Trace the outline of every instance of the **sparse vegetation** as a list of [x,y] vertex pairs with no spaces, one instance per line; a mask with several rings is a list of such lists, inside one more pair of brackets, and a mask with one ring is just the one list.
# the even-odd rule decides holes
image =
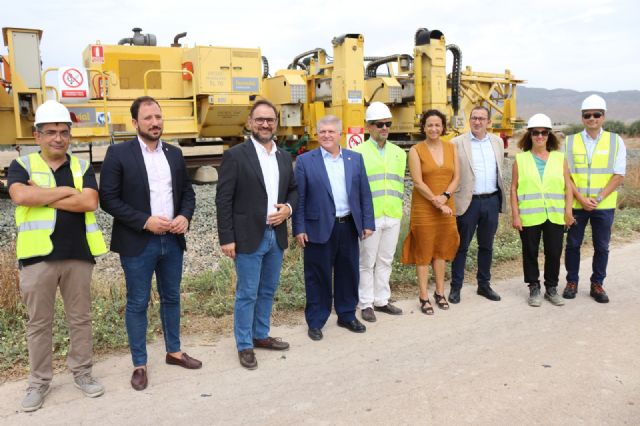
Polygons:
[[[28,363],[25,332],[27,315],[20,300],[14,247],[8,247],[0,252],[0,372],[22,371]],[[235,272],[233,262],[227,258],[220,258],[216,270],[185,278],[183,282],[183,310],[186,317],[182,324],[187,324],[190,316],[219,317],[232,314],[235,294]],[[93,298],[92,306],[94,346],[97,353],[127,347],[127,339],[124,322],[126,300],[124,283],[104,283],[94,282],[92,286]],[[635,148],[630,156],[624,186],[620,191],[619,208],[614,224],[614,239],[634,238],[640,231],[640,164]],[[281,282],[274,304],[274,311],[298,310],[304,308],[305,300],[303,265],[303,250],[290,238],[290,249],[286,251],[281,276]],[[494,260],[497,264],[521,258],[519,235],[510,227],[509,211],[502,215],[494,249]],[[398,262],[408,227],[408,214],[403,219],[391,280],[393,289],[410,289],[415,283],[415,268]],[[63,311],[62,301],[57,299],[54,326],[54,357],[59,360],[66,356],[69,344],[67,327]],[[159,299],[154,289],[149,310],[148,338],[152,340],[161,330],[158,312]],[[470,248],[467,263],[467,270],[474,270],[477,247],[474,239]],[[587,234],[585,242],[591,241]]]

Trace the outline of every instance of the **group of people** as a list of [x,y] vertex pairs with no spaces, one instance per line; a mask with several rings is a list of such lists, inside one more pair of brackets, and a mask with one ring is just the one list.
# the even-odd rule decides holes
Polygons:
[[[413,183],[409,230],[402,247],[402,263],[415,264],[422,313],[435,314],[428,293],[428,268],[430,264],[435,284],[433,300],[440,310],[460,302],[469,245],[477,233],[477,294],[497,302],[501,298],[491,286],[493,242],[500,212],[507,210],[502,168],[505,149],[502,140],[489,132],[490,110],[480,106],[470,112],[470,131],[448,142],[442,139],[447,127],[444,113],[432,109],[421,115],[420,126],[424,139],[406,152],[388,140],[393,117],[387,105],[374,101],[364,113],[369,139],[351,150],[340,147],[342,123],[336,116],[324,116],[317,122],[318,148],[299,156],[294,167],[291,156],[274,142],[279,110],[264,98],[251,107],[247,124],[251,134],[247,141],[224,152],[216,194],[218,233],[222,253],[234,260],[237,278],[234,312],[234,334],[240,364],[249,370],[259,367],[254,349],[287,350],[290,344],[270,334],[270,317],[288,239],[287,222],[291,217],[294,240],[304,249],[305,311],[309,339],[323,340],[323,328],[334,308],[338,326],[363,334],[367,327],[355,317],[358,307],[365,322],[376,322],[376,312],[401,316],[402,310],[391,303],[389,281],[403,216],[404,184],[407,162]],[[136,99],[129,110],[138,137],[109,147],[102,166],[99,189],[90,163],[68,153],[72,123],[68,109],[56,101],[47,101],[36,110],[34,137],[41,151],[20,157],[11,163],[8,176],[9,193],[15,204],[21,295],[28,312],[27,337],[31,371],[21,409],[32,412],[42,406],[52,380],[52,325],[56,290],[60,288],[70,329],[68,363],[76,386],[88,397],[102,396],[105,387],[92,376],[91,298],[90,285],[95,258],[108,251],[94,214],[99,204],[113,219],[111,250],[119,254],[126,281],[127,295],[125,320],[133,366],[131,385],[136,391],[147,388],[147,311],[155,272],[167,363],[195,370],[203,364],[182,351],[180,341],[180,294],[185,236],[195,209],[195,196],[180,149],[162,142],[162,111],[157,101],[147,96]],[[522,242],[524,278],[530,289],[529,305],[540,306],[542,300],[537,257],[541,237],[545,243],[544,297],[557,306],[577,296],[580,250],[587,222],[591,223],[595,251],[590,295],[599,303],[609,302],[603,287],[618,187],[624,178],[626,151],[621,137],[602,129],[607,103],[595,94],[583,101],[582,118],[586,130],[567,138],[562,153],[548,116],[536,114],[529,121],[513,166],[510,196],[513,227],[519,231]],[[566,253],[567,284],[561,298],[557,290],[564,232],[568,229]],[[446,262],[451,260],[451,287],[447,300],[444,284]]]

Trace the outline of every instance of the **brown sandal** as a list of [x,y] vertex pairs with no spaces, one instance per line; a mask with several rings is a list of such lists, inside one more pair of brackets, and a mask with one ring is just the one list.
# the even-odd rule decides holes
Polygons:
[[443,310],[447,310],[449,309],[449,305],[444,295],[441,295],[437,294],[434,290],[434,295],[435,303],[437,304],[439,308]]
[[[434,311],[428,298],[424,300],[419,297],[420,305],[421,312],[427,315],[434,315]],[[425,305],[430,304],[427,306]]]

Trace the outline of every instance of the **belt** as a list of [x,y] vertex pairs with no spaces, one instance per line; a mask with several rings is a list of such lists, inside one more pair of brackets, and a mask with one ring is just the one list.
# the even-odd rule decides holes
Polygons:
[[474,194],[473,193],[472,198],[479,199],[484,199],[492,197],[498,195],[499,191],[496,191],[492,193],[478,194]]
[[347,215],[339,217],[336,217],[336,223],[344,223],[348,222],[352,220],[352,216],[351,214],[347,214]]

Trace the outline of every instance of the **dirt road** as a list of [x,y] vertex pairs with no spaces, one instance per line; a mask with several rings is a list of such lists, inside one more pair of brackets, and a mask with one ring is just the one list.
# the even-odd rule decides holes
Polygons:
[[[291,350],[284,353],[258,351],[259,369],[249,372],[239,366],[232,338],[225,338],[213,344],[211,336],[188,337],[184,349],[205,362],[201,371],[189,371],[163,364],[164,350],[159,343],[150,347],[150,387],[139,393],[129,387],[130,365],[129,355],[113,356],[96,364],[94,373],[107,387],[106,395],[96,399],[85,398],[73,386],[70,374],[57,374],[43,408],[31,415],[17,411],[26,385],[25,380],[0,385],[0,424],[119,424],[267,424],[272,425],[295,424],[529,424],[640,425],[640,280],[638,272],[640,241],[611,251],[607,286],[612,302],[601,306],[588,297],[588,286],[582,284],[577,298],[558,308],[546,302],[539,309],[526,306],[527,289],[519,278],[493,284],[504,300],[495,303],[475,295],[473,286],[464,286],[461,303],[446,312],[438,310],[432,318],[420,313],[415,299],[399,302],[406,314],[397,318],[378,314],[378,322],[369,326],[366,334],[358,335],[337,327],[333,316],[324,330],[325,339],[317,343],[308,339],[305,326],[276,328],[272,334],[290,340]],[[590,257],[582,265],[582,277],[589,277]]]

